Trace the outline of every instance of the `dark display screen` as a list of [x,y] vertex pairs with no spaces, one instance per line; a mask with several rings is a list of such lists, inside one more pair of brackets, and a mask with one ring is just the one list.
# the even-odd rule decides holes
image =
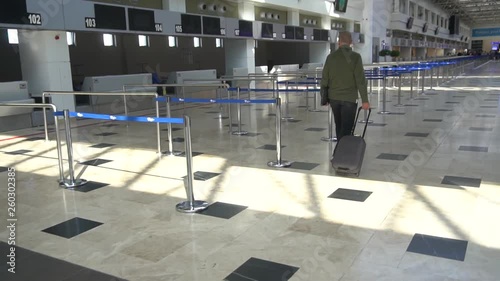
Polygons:
[[27,23],[27,6],[25,0],[2,0],[0,3],[0,22],[10,24],[23,24]]
[[324,41],[329,41],[329,31],[327,30],[321,30],[321,40]]
[[285,39],[295,39],[295,28],[292,26],[285,26]]
[[304,40],[304,28],[302,27],[295,27],[295,39],[300,40]]
[[249,37],[253,37],[253,22],[249,21],[240,20],[239,23],[239,36]]
[[261,34],[262,38],[273,38],[273,32],[274,34],[273,28],[273,24],[269,23],[262,23],[262,30]]
[[155,26],[155,18],[154,11],[129,8],[128,10],[129,24],[129,29],[133,31],[149,31],[153,32],[156,31]]
[[185,33],[197,34],[201,34],[202,32],[201,16],[182,14],[181,17],[182,32]]
[[212,35],[221,35],[220,18],[210,17],[203,16],[203,34]]
[[314,29],[313,31],[314,41],[328,41],[329,34],[328,30]]
[[94,7],[95,16],[96,24],[96,28],[103,29],[126,30],[126,15],[124,7],[111,6],[105,5],[95,4]]
[[335,10],[336,12],[340,12],[345,13],[347,8],[348,2],[348,0],[336,0],[335,3]]

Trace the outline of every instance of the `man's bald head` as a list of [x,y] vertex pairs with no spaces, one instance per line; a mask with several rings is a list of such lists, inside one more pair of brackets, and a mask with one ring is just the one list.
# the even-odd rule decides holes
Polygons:
[[345,45],[350,46],[352,43],[352,38],[351,33],[343,31],[339,33],[339,46]]

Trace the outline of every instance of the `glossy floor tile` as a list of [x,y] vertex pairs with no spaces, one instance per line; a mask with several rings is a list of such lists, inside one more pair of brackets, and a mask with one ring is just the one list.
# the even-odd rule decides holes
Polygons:
[[79,164],[93,166],[97,166],[108,163],[113,161],[114,160],[102,159],[92,159],[94,160],[90,160],[82,162]]
[[459,186],[468,187],[480,187],[481,183],[481,179],[477,178],[460,177],[454,176],[445,176],[441,182],[442,184]]
[[21,150],[9,151],[11,152],[6,152],[6,154],[13,155],[19,155],[29,153],[34,151],[30,150],[20,149]]
[[82,218],[76,217],[53,226],[46,229],[42,230],[43,232],[59,236],[66,238],[72,238],[83,233],[101,225],[102,223]]
[[353,190],[349,189],[339,188],[333,193],[329,196],[329,198],[333,198],[347,200],[362,202],[363,202],[373,193],[371,192],[357,190]]
[[[241,136],[230,134],[227,125],[237,122],[235,109],[231,120],[217,118],[220,107],[212,104],[174,105],[171,116],[191,116],[192,163],[194,199],[206,201],[211,207],[198,215],[176,212],[176,205],[187,200],[190,190],[186,190],[187,158],[158,155],[155,126],[149,124],[72,120],[73,149],[75,176],[90,181],[88,185],[72,190],[58,186],[59,170],[53,129],[49,135],[50,141],[25,141],[30,138],[44,138],[44,132],[37,128],[0,133],[0,182],[8,183],[9,175],[4,168],[14,167],[16,188],[16,243],[26,250],[17,252],[21,280],[103,280],[114,277],[134,281],[212,281],[229,280],[352,281],[356,280],[419,281],[424,280],[497,281],[500,274],[500,227],[495,223],[500,215],[500,135],[499,108],[481,108],[496,103],[485,100],[500,92],[500,62],[491,62],[427,92],[435,95],[422,95],[414,89],[413,98],[428,98],[420,101],[411,100],[409,83],[402,86],[401,103],[419,106],[395,107],[396,99],[386,105],[388,111],[405,114],[378,114],[382,109],[381,94],[376,87],[370,97],[372,112],[365,138],[367,146],[360,177],[343,177],[335,174],[330,159],[336,144],[322,141],[328,133],[328,112],[310,112],[303,94],[290,94],[289,115],[301,122],[281,122],[281,154],[276,151],[276,118],[268,115],[276,113],[274,106],[258,104],[241,107],[242,130],[259,135]],[[22,264],[35,253],[72,264],[57,272],[47,267],[45,279],[43,267],[52,263],[36,260],[37,264]],[[279,159],[292,162],[292,168],[270,168],[267,162]],[[166,125],[161,124],[161,151],[168,150]],[[0,281],[7,269],[6,254],[0,256]],[[185,138],[182,126],[174,125],[172,138]],[[133,113],[134,116],[155,116],[153,108]],[[0,240],[7,242],[10,234],[5,225],[0,230]],[[8,191],[0,194],[0,206],[8,206]],[[67,151],[63,145],[64,173],[68,178]],[[185,143],[174,142],[173,150],[185,152]],[[251,93],[253,98],[271,98],[270,94]],[[390,87],[387,96],[397,95],[399,89]],[[222,116],[229,116],[227,106],[222,106]],[[6,222],[8,214],[0,211],[0,219]],[[95,148],[98,144],[117,144],[109,147]],[[22,154],[7,154],[20,150],[30,151]],[[424,119],[443,120],[439,122],[423,122]],[[357,124],[357,134],[361,133],[362,124]],[[107,136],[94,136],[103,133],[115,133]],[[0,242],[0,251],[6,251]]]
[[106,183],[105,183],[90,181],[88,183],[80,187],[75,188],[74,190],[80,192],[89,192],[105,187],[110,185]]
[[247,206],[243,206],[234,204],[230,204],[221,202],[216,202],[208,206],[208,208],[204,210],[199,212],[199,214],[201,214],[220,218],[229,219],[230,219],[238,214],[248,208]]
[[377,159],[388,160],[402,161],[406,159],[409,156],[407,155],[397,154],[387,153],[383,153],[378,156],[377,155]]
[[481,152],[488,152],[489,148],[488,147],[472,146],[460,146],[459,149],[460,151],[464,151]]
[[464,261],[466,254],[467,246],[468,242],[466,241],[433,236],[421,234],[415,234],[415,235],[409,245],[407,251],[416,253],[450,259],[461,261]]
[[238,268],[232,273],[223,280],[226,281],[234,281],[257,280],[280,280],[285,281],[290,280],[290,277],[292,277],[298,269],[297,267],[290,266],[259,259],[255,258],[251,258]]
[[320,165],[320,164],[315,163],[299,162],[293,162],[289,168],[291,169],[304,170],[312,170]]
[[103,143],[98,143],[100,144],[96,144],[89,147],[96,148],[106,148],[115,146],[117,144]]

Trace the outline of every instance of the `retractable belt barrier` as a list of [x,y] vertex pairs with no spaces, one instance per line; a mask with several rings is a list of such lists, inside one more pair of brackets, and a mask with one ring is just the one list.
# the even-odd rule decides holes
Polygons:
[[[271,104],[276,103],[276,99],[262,100],[249,99],[239,100],[212,99],[208,99],[186,98],[173,98],[173,97],[169,99],[171,102],[198,103],[212,103],[233,104]],[[168,101],[166,97],[160,97],[156,100],[161,102],[165,102]]]
[[[261,92],[277,92],[275,91],[284,92],[305,92],[307,91],[312,92],[316,91],[318,92],[321,90],[317,89],[281,89],[275,90],[271,89],[267,89],[249,88],[251,89],[245,88],[239,88],[241,92],[242,91]],[[227,90],[232,91],[236,91],[239,89],[237,88],[230,88]]]
[[[277,83],[280,84],[287,84],[287,83],[295,85],[318,85],[321,83],[315,82],[299,81],[295,81],[289,80],[291,81],[281,81]],[[313,81],[316,78],[312,78]],[[308,77],[307,79],[309,79]]]
[[[281,98],[273,99],[265,99],[261,100],[253,99],[208,99],[186,98],[158,97],[157,102],[166,102],[167,114],[167,118],[170,118],[171,106],[171,102],[186,103],[210,103],[215,104],[219,103],[226,104],[238,104],[238,131],[232,132],[232,120],[231,107],[229,107],[229,132],[235,135],[245,135],[249,133],[241,130],[241,104],[276,104],[276,135],[277,147],[276,145],[277,160],[275,161],[268,162],[268,166],[280,168],[290,166],[291,162],[282,159],[281,154]],[[180,153],[173,150],[173,144],[171,122],[168,125],[168,133],[169,151],[165,153],[169,156],[175,156]],[[239,90],[238,95],[239,97]]]
[[66,136],[66,143],[68,152],[69,172],[70,180],[64,185],[68,188],[73,189],[84,185],[88,182],[83,179],[75,179],[73,163],[73,154],[71,130],[70,118],[79,118],[103,120],[136,122],[147,123],[157,123],[180,124],[184,124],[187,173],[186,181],[185,185],[187,200],[176,205],[176,210],[185,213],[191,213],[206,209],[208,207],[208,203],[204,201],[195,200],[194,197],[193,185],[194,181],[192,163],[191,122],[189,116],[184,116],[184,118],[171,118],[149,117],[124,116],[77,112],[71,112],[68,110],[54,112],[54,116],[64,116]]

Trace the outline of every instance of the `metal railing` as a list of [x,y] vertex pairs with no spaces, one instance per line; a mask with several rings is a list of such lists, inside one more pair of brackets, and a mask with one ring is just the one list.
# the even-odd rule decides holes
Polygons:
[[[55,129],[56,137],[56,144],[58,157],[59,175],[59,179],[60,183],[64,181],[64,174],[62,152],[60,138],[60,134],[58,122],[58,117],[54,116]],[[43,108],[45,113],[45,109],[52,109],[54,113],[58,111],[54,104],[35,104],[13,103],[0,103],[0,107],[13,107],[38,108]],[[48,134],[49,133],[45,132],[46,141],[48,141]],[[45,117],[45,128],[47,128],[47,121]]]
[[[155,99],[159,97],[157,93],[147,92],[135,92],[132,94],[124,92],[79,92],[51,91],[47,91],[42,94],[42,99],[45,104],[46,96],[61,95],[79,95],[102,96],[124,96],[124,107],[125,115],[128,115],[127,103],[126,102],[126,97],[137,96],[150,96],[154,97],[156,109],[156,117],[159,117],[159,103]],[[160,126],[158,122],[156,125],[157,137],[157,145],[158,153],[161,154]],[[48,140],[48,135],[47,116],[44,108],[43,113],[44,123],[46,139]]]

